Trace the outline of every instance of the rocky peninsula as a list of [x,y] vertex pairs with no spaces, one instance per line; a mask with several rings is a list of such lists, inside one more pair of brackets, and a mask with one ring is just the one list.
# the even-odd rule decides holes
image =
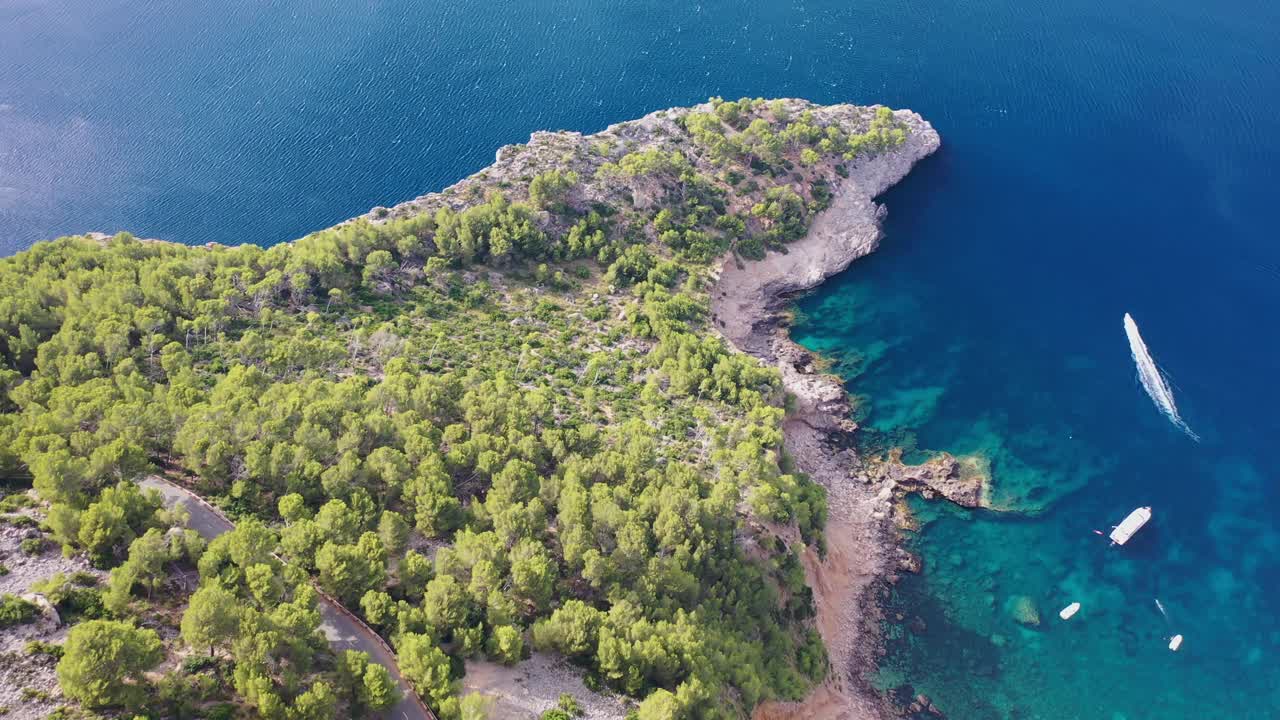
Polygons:
[[[918,564],[897,547],[892,529],[894,496],[913,489],[980,504],[982,475],[946,458],[915,467],[857,457],[845,389],[786,335],[785,304],[875,248],[884,211],[874,200],[940,145],[934,128],[912,111],[805,101],[718,100],[661,111],[595,133],[543,132],[498,152],[492,165],[452,186],[275,247],[182,246],[119,235],[59,239],[0,262],[0,288],[14,300],[0,327],[12,404],[0,407],[0,472],[32,478],[32,491],[7,501],[50,517],[41,545],[113,570],[100,594],[116,614],[162,628],[163,635],[100,623],[79,634],[115,633],[142,649],[134,675],[111,680],[112,701],[133,702],[152,662],[222,649],[235,670],[203,702],[332,704],[338,713],[394,702],[385,686],[401,675],[438,717],[449,720],[490,706],[503,717],[536,717],[554,705],[595,718],[723,712],[730,716],[881,717],[892,711],[862,680],[878,649],[876,587]],[[361,691],[310,656],[323,650],[313,585],[387,640],[400,671]],[[155,470],[239,517],[234,531],[162,552],[157,539],[183,522],[130,482]],[[307,643],[257,648],[228,620],[212,638],[192,613],[221,614]],[[140,597],[139,573],[165,557],[191,581]],[[105,532],[79,532],[105,514],[128,518]],[[314,669],[301,678],[283,678],[274,669],[290,663]],[[65,696],[98,702],[72,679]],[[142,416],[147,432],[120,435]],[[166,683],[205,682],[179,672]]]
[[[892,120],[906,132],[902,145],[850,161],[838,174],[827,174],[835,193],[828,207],[813,218],[803,237],[756,260],[731,251],[718,261],[709,292],[713,326],[737,349],[779,370],[784,390],[794,403],[783,423],[785,449],[804,473],[827,489],[827,553],[822,557],[810,547],[804,554],[805,575],[817,605],[817,623],[831,658],[831,674],[802,704],[780,703],[759,706],[755,717],[872,718],[893,716],[895,710],[862,679],[874,666],[880,648],[877,585],[902,569],[919,570],[915,560],[899,547],[893,518],[894,500],[909,491],[941,496],[966,507],[981,506],[985,475],[959,472],[960,461],[945,455],[918,467],[904,464],[895,456],[868,466],[855,452],[849,398],[839,378],[817,371],[816,357],[789,339],[785,312],[793,296],[810,290],[876,249],[882,237],[881,225],[887,209],[874,200],[903,179],[916,163],[938,150],[942,139],[929,122],[911,110],[896,110]],[[438,194],[428,194],[389,209],[376,208],[365,218],[377,222],[389,217],[409,217],[442,205],[461,206],[448,198],[475,194],[477,188],[536,172],[548,163],[561,164],[586,144],[623,142],[632,147],[651,147],[678,133],[681,117],[714,109],[706,104],[691,109],[674,108],[611,126],[593,137],[571,132],[537,132],[527,144],[500,148],[492,166]],[[857,128],[871,109],[851,106],[816,107],[800,100],[786,100],[789,110],[813,112],[820,123]],[[539,683],[538,677],[525,677],[509,690],[485,686],[511,702],[526,691],[517,688]],[[657,205],[660,192],[647,187],[636,193],[638,206]],[[574,688],[562,675],[547,672],[546,684]],[[606,199],[610,193],[597,191],[590,199]]]
[[[709,293],[712,325],[735,348],[777,369],[793,404],[782,426],[785,448],[800,470],[827,489],[826,555],[807,549],[803,556],[806,579],[814,594],[819,630],[830,655],[831,673],[804,702],[760,705],[755,717],[869,718],[890,717],[896,712],[863,678],[873,669],[880,650],[878,586],[900,571],[919,571],[918,561],[898,545],[893,502],[909,491],[942,497],[966,507],[983,507],[989,478],[982,469],[971,469],[972,459],[942,455],[922,465],[904,465],[897,455],[867,463],[855,452],[849,397],[839,378],[817,371],[817,358],[789,339],[786,310],[794,296],[812,289],[878,248],[887,209],[874,200],[906,177],[916,163],[940,149],[941,137],[928,121],[911,110],[895,110],[892,121],[905,132],[905,143],[846,162],[839,172],[833,172],[836,161],[803,178],[806,183],[829,181],[834,194],[828,207],[815,215],[802,237],[755,260],[732,250],[716,262]],[[456,200],[491,184],[536,173],[548,163],[563,164],[566,157],[581,157],[581,148],[622,143],[632,148],[661,147],[680,133],[682,117],[715,110],[710,105],[662,110],[585,137],[575,132],[537,132],[526,145],[506,146],[497,152],[494,165],[438,194],[428,194],[388,210],[376,208],[364,217],[375,222],[388,217],[410,217],[445,203],[461,206]],[[782,100],[790,113],[812,112],[819,124],[861,128],[875,108],[842,105],[819,107],[802,100]],[[659,206],[662,188],[632,188],[637,207]],[[572,688],[562,675],[546,673],[547,683]],[[589,199],[618,199],[610,192],[596,190]],[[509,700],[527,691],[515,689],[501,695]],[[585,162],[574,169],[590,172],[595,168]],[[790,542],[799,540],[795,532],[782,532]],[[539,680],[523,677],[521,687]]]

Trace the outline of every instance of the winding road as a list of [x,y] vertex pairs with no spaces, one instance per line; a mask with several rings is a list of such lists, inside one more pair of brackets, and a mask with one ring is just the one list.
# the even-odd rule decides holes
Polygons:
[[[392,651],[378,635],[336,601],[321,591],[319,605],[322,618],[321,628],[335,652],[349,649],[367,652],[371,660],[385,666],[398,685],[401,695],[399,702],[380,716],[386,720],[437,720],[435,715],[419,698],[401,674]],[[234,529],[234,525],[225,515],[190,491],[156,476],[150,476],[138,482],[141,486],[159,491],[168,507],[180,505],[189,512],[188,526],[206,539],[211,539]]]

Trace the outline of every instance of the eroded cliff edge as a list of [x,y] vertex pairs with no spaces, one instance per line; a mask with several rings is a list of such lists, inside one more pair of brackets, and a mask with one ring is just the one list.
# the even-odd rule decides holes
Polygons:
[[827,554],[823,559],[811,548],[804,553],[806,576],[814,592],[819,627],[833,666],[828,679],[802,704],[766,704],[757,711],[757,718],[792,717],[829,718],[881,718],[890,712],[879,695],[861,679],[874,664],[879,645],[878,607],[874,595],[875,584],[912,561],[898,546],[890,517],[896,482],[889,473],[873,476],[862,471],[851,441],[856,427],[849,418],[849,399],[839,379],[817,371],[813,355],[790,340],[783,313],[790,297],[811,289],[876,249],[882,236],[881,224],[887,210],[874,199],[904,178],[916,163],[939,149],[941,137],[925,119],[910,110],[898,110],[894,117],[909,128],[906,142],[895,149],[853,162],[830,207],[817,216],[805,237],[757,261],[726,257],[711,293],[714,324],[735,347],[779,368],[786,391],[795,399],[784,425],[785,447],[799,468],[825,487],[828,493]]

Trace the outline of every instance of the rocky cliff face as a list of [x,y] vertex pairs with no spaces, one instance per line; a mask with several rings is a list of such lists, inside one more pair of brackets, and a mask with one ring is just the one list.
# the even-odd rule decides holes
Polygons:
[[815,287],[826,279],[844,270],[855,260],[875,250],[881,237],[881,224],[885,211],[874,199],[905,177],[915,163],[936,151],[941,143],[939,135],[928,122],[913,111],[899,110],[894,117],[909,128],[907,141],[900,147],[852,162],[848,169],[849,175],[837,188],[831,206],[816,217],[806,237],[789,245],[786,253],[769,253],[763,260],[739,262],[731,258],[725,261],[713,297],[722,334],[738,347],[755,355],[770,358],[769,343],[761,344],[777,322],[777,314],[787,297]]
[[787,717],[836,718],[880,718],[890,713],[879,696],[862,682],[864,672],[873,668],[879,646],[878,619],[872,588],[899,568],[911,566],[911,558],[896,545],[890,519],[896,479],[887,473],[875,477],[863,472],[851,442],[854,424],[849,418],[848,396],[838,378],[818,372],[812,354],[790,341],[781,314],[789,296],[813,288],[878,247],[885,210],[874,199],[906,176],[915,164],[940,148],[940,136],[927,121],[914,112],[900,109],[894,116],[910,129],[904,145],[851,164],[847,178],[837,187],[831,207],[816,217],[805,237],[789,245],[785,253],[772,252],[758,262],[726,257],[712,293],[713,321],[734,346],[779,368],[785,389],[794,398],[794,408],[784,425],[785,447],[800,469],[828,489],[827,555],[822,559],[810,550],[805,560],[807,578],[815,594],[819,629],[831,655],[832,671],[829,681],[800,706],[786,704],[761,707],[757,718]]

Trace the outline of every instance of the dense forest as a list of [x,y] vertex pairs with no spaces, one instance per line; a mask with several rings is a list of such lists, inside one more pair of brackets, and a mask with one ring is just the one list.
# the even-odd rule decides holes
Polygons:
[[[858,158],[904,142],[904,130],[888,110],[779,101],[713,101],[697,108],[664,112],[590,136],[539,133],[529,145],[504,148],[494,166],[445,191],[277,246],[190,247],[129,237],[61,237],[0,261],[0,468],[10,521],[38,496],[40,531],[64,552],[110,572],[103,583],[52,577],[42,591],[77,623],[56,653],[58,679],[75,712],[171,717],[236,716],[297,720],[359,716],[394,703],[395,689],[384,668],[355,652],[333,657],[320,633],[314,585],[339,600],[390,641],[405,677],[441,718],[480,717],[484,704],[458,696],[464,658],[518,663],[534,649],[559,653],[581,667],[589,684],[635,697],[640,719],[742,717],[765,698],[798,698],[826,674],[825,650],[811,623],[813,605],[798,558],[801,542],[822,547],[824,491],[791,468],[780,447],[786,403],[776,372],[726,346],[709,319],[708,289],[720,257],[755,258],[800,236]],[[235,530],[206,544],[135,480],[160,474],[219,505],[238,522]],[[177,567],[198,578],[187,593],[164,582]],[[10,598],[2,616],[24,622],[22,601]]]

